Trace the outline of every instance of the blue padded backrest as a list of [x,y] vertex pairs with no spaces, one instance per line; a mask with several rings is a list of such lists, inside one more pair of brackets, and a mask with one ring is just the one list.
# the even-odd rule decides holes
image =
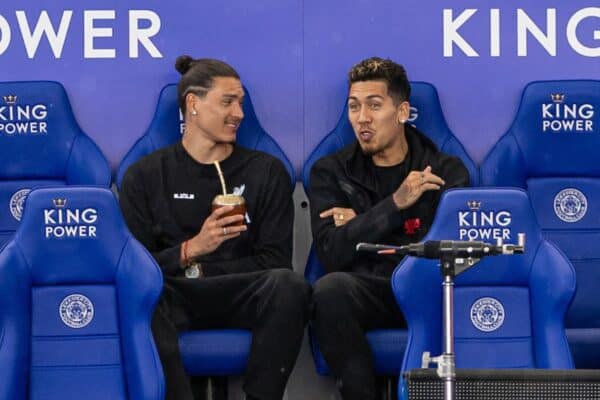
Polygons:
[[[116,182],[119,187],[128,167],[144,156],[149,154],[156,150],[170,145],[180,140],[185,128],[184,118],[178,106],[176,84],[171,84],[164,87],[161,92],[153,119],[145,134],[136,142],[123,159],[117,171]],[[290,176],[292,185],[295,183],[295,174],[292,164],[277,143],[262,127],[255,113],[248,91],[244,87],[245,95],[243,106],[244,117],[238,130],[236,142],[247,148],[266,152],[280,159],[283,163]]]
[[600,177],[600,165],[597,161],[597,149],[600,145],[600,80],[533,81],[524,89],[517,114],[509,130],[490,151],[481,167],[481,182],[485,185],[526,187],[526,180],[533,177]]
[[[578,289],[566,322],[567,328],[578,330],[589,330],[592,336],[587,336],[600,348],[600,306],[597,295],[600,278],[600,217],[600,178],[572,177],[562,178],[532,178],[527,181],[527,187],[540,224],[546,237],[558,245],[566,254],[573,264],[577,273]],[[581,356],[593,363],[586,366],[600,366],[600,360],[592,360],[590,352],[586,351]],[[594,352],[596,356],[600,356],[600,349]],[[579,354],[578,349],[572,349]]]
[[[526,252],[522,255],[488,257],[456,278],[454,294],[456,366],[460,368],[572,368],[572,362],[564,331],[563,319],[575,291],[575,272],[565,256],[555,247],[543,239],[527,194],[520,189],[454,189],[444,193],[426,240],[481,240],[493,243],[498,236],[506,242],[516,243],[518,233],[526,233]],[[441,354],[442,336],[442,280],[437,261],[406,257],[395,271],[392,280],[393,290],[409,326],[409,340],[402,367],[403,371],[420,367],[422,352],[429,351],[434,355]]]
[[[437,91],[432,84],[424,82],[411,82],[411,94],[410,98],[411,112],[408,122],[412,124],[429,137],[438,147],[443,152],[457,156],[462,160],[469,172],[472,186],[479,185],[479,173],[478,169],[463,147],[450,130],[443,115]],[[348,119],[347,105],[345,105],[335,128],[325,136],[308,157],[303,167],[302,179],[305,190],[308,194],[310,172],[313,164],[319,159],[341,149],[356,139],[351,125]]]
[[13,399],[120,399],[162,399],[164,387],[161,367],[150,329],[150,318],[163,286],[160,270],[146,250],[131,236],[124,223],[114,195],[107,189],[88,187],[63,187],[33,190],[28,197],[22,222],[14,236],[0,254],[0,331],[4,332],[0,345],[0,371],[11,371],[0,382],[0,398]]
[[6,162],[0,172],[0,180],[37,179],[64,180],[68,184],[90,184],[108,187],[110,183],[110,172],[108,164],[99,149],[81,130],[75,119],[68,99],[64,89],[58,82],[44,81],[33,81],[29,82],[0,82],[0,92],[2,96],[0,110],[0,153]]
[[46,81],[33,81],[29,82],[0,82],[0,156],[3,161],[3,166],[0,170],[0,202],[3,212],[0,213],[0,246],[13,234],[21,217],[23,203],[27,194],[33,187],[64,185],[96,185],[109,187],[111,174],[108,163],[97,146],[81,130],[75,119],[68,99],[64,89],[59,83]]
[[547,81],[530,83],[524,90],[518,112],[510,129],[491,150],[482,166],[482,182],[487,185],[510,185],[525,188],[529,193],[538,221],[546,238],[556,243],[566,253],[577,271],[578,289],[566,322],[567,332],[577,366],[583,368],[600,368],[600,304],[597,300],[597,284],[600,280],[600,248],[597,244],[600,238],[600,165],[597,161],[597,149],[600,145],[600,81],[582,80],[567,81]]

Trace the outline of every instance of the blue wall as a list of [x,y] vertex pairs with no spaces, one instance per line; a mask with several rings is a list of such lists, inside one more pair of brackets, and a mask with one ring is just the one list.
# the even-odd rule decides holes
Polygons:
[[[522,88],[528,81],[548,79],[600,78],[600,9],[597,0],[547,1],[490,0],[486,2],[461,0],[446,1],[386,0],[226,1],[206,0],[134,1],[100,0],[84,2],[69,0],[48,4],[40,0],[30,0],[26,2],[0,2],[0,62],[1,80],[58,80],[65,86],[80,125],[99,145],[114,167],[149,124],[160,88],[179,79],[173,66],[176,56],[186,53],[196,57],[213,57],[223,59],[237,68],[250,92],[261,122],[282,146],[298,170],[312,149],[337,121],[345,99],[347,70],[360,59],[373,55],[393,58],[407,67],[410,79],[427,81],[436,85],[450,127],[478,163],[508,127],[514,115]],[[57,58],[44,35],[35,53],[28,55],[21,30],[33,29],[44,10],[57,32],[62,18],[65,36],[55,42],[55,52],[62,44],[62,51]],[[148,10],[141,14],[139,29],[151,28],[146,47],[140,45],[137,59],[129,50],[130,10]],[[555,34],[549,34],[545,48],[530,32],[520,36],[527,38],[526,55],[518,55],[518,31],[532,21],[544,35],[548,32],[547,17],[556,21]],[[453,54],[444,53],[444,41],[451,44],[452,31],[467,44],[452,44]],[[83,26],[86,14],[96,29],[107,28],[106,37]],[[115,55],[95,56],[91,45],[96,49],[114,49]],[[576,33],[569,38],[567,34],[569,23]],[[469,45],[479,56],[467,56]],[[498,14],[499,30],[491,28]],[[490,42],[499,43],[496,56]],[[455,30],[462,16],[467,20]],[[105,14],[94,14],[94,10],[105,10]]]

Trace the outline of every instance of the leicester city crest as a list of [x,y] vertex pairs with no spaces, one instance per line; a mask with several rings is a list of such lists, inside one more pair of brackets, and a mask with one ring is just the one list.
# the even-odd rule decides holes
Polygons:
[[59,309],[59,313],[62,320],[66,325],[72,328],[82,328],[88,325],[92,321],[94,314],[94,308],[92,302],[86,296],[79,294],[73,294],[64,298],[60,304]]
[[9,205],[10,211],[13,217],[18,221],[20,221],[22,217],[23,208],[25,200],[31,189],[21,189],[13,194],[9,201]]
[[582,219],[585,215],[587,211],[588,205],[587,199],[581,191],[573,188],[568,188],[560,191],[554,198],[554,210],[556,215],[563,221],[570,223],[576,222]]
[[485,332],[491,332],[497,330],[503,324],[505,316],[504,306],[496,299],[489,297],[484,297],[475,301],[471,307],[470,314],[471,320],[474,326],[479,330]]

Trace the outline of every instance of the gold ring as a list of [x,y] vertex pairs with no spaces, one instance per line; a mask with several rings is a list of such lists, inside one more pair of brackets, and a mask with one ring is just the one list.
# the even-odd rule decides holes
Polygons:
[[338,217],[339,220],[344,220],[344,214],[340,213]]
[[224,236],[228,234],[228,231],[226,227],[223,227],[223,234]]

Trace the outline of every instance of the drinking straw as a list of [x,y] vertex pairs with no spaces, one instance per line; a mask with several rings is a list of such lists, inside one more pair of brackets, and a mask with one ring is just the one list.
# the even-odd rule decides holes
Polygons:
[[215,166],[217,170],[221,184],[223,193],[223,195],[226,195],[227,193],[224,177],[222,171],[220,167],[219,161],[214,161],[213,163]]

